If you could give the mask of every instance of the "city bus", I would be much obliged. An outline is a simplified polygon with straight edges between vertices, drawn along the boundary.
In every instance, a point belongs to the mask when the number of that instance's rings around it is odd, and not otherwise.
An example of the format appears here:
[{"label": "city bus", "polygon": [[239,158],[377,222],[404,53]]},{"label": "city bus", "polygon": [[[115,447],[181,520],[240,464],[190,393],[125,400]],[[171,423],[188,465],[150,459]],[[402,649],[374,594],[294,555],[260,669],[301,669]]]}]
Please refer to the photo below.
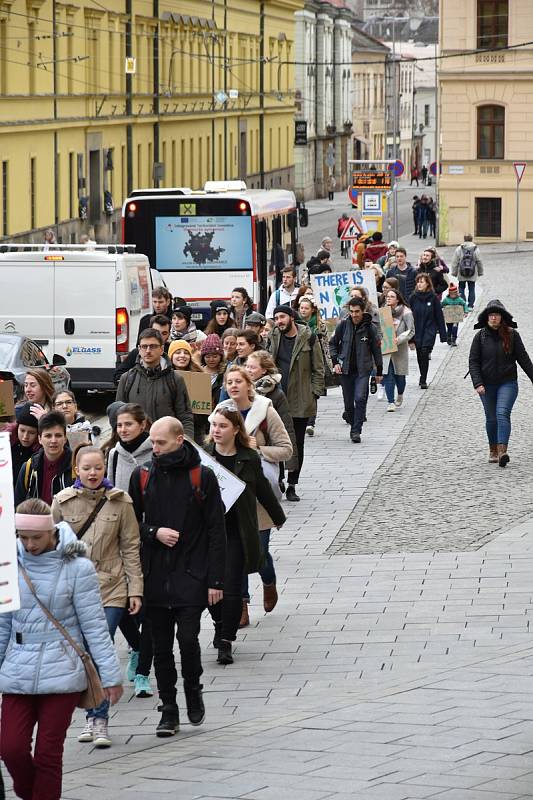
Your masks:
[{"label": "city bus", "polygon": [[210,302],[215,299],[229,300],[233,287],[244,287],[252,298],[256,309],[264,310],[271,292],[279,285],[281,270],[284,265],[296,263],[299,217],[301,226],[307,224],[306,209],[298,211],[294,193],[286,190],[248,190],[242,181],[232,182],[210,182],[200,191],[187,188],[135,190],[125,201],[122,211],[122,242],[136,245],[136,252],[146,255],[152,268],[156,269],[174,297],[183,298],[193,309],[193,320],[202,327],[211,317]]}]

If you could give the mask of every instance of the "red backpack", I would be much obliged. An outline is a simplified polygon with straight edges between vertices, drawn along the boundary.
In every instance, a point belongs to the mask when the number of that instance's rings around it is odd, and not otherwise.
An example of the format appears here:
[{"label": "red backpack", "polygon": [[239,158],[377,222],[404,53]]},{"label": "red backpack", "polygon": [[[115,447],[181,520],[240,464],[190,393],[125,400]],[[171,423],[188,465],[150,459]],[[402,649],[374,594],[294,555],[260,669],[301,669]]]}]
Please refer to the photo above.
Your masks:
[{"label": "red backpack", "polygon": [[[199,502],[204,500],[205,496],[201,489],[201,465],[197,465],[189,470],[190,483],[195,497]],[[150,467],[142,466],[139,475],[139,482],[142,498],[144,498],[151,473]]]}]

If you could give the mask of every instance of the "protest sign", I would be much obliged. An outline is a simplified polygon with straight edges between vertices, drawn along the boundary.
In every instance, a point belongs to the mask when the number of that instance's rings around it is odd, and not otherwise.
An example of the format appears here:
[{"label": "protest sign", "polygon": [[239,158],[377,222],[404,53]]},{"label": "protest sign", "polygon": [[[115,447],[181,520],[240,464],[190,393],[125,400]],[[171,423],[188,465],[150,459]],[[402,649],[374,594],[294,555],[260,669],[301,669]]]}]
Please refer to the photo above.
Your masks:
[{"label": "protest sign", "polygon": [[6,381],[0,381],[0,417],[11,417],[15,415],[13,389],[13,383],[10,379]]},{"label": "protest sign", "polygon": [[371,302],[377,307],[378,303],[377,292],[374,272],[370,270],[357,270],[353,271],[326,273],[311,276],[312,285],[314,296],[319,306],[321,319],[327,323],[331,322],[335,325],[346,310],[346,305],[350,298],[350,289],[357,287],[364,287],[367,291]]},{"label": "protest sign", "polygon": [[74,453],[79,446],[82,445],[91,444],[89,433],[87,430],[78,430],[76,431],[71,431],[67,432],[67,438],[70,449]]},{"label": "protest sign", "polygon": [[14,503],[12,477],[11,449],[9,433],[0,433],[0,613],[4,613],[18,610],[20,606],[18,579],[17,552],[14,513]]},{"label": "protest sign", "polygon": [[381,347],[382,355],[385,355],[397,352],[398,347],[394,340],[395,336],[395,330],[391,308],[387,306],[379,309],[379,313],[381,332]]},{"label": "protest sign", "polygon": [[443,312],[445,323],[450,324],[457,324],[463,322],[464,318],[464,309],[462,305],[456,304],[458,305],[445,305],[443,308]]},{"label": "protest sign", "polygon": [[191,410],[195,414],[209,415],[212,411],[211,375],[204,373],[200,373],[178,370],[179,374],[184,379],[186,386],[191,406]]},{"label": "protest sign", "polygon": [[186,439],[190,444],[194,446],[199,453],[202,465],[211,468],[215,475],[219,484],[220,489],[223,502],[227,513],[245,489],[246,487],[245,483],[224,467],[192,440]]}]

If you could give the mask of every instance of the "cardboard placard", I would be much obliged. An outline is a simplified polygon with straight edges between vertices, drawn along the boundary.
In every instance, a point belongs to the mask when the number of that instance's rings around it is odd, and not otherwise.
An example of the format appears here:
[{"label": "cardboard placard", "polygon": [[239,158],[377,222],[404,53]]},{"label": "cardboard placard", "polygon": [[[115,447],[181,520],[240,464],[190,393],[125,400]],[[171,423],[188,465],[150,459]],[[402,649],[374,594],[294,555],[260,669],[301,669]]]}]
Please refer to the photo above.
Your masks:
[{"label": "cardboard placard", "polygon": [[464,306],[457,304],[455,305],[445,305],[443,308],[443,312],[445,323],[450,324],[456,324],[460,323],[464,321]]},{"label": "cardboard placard", "polygon": [[195,414],[209,415],[212,411],[211,377],[209,374],[178,370],[178,372],[185,382],[191,406],[192,412]]},{"label": "cardboard placard", "polygon": [[383,355],[394,353],[398,351],[398,347],[394,340],[395,336],[395,330],[391,308],[385,305],[384,307],[379,309],[379,313],[382,339],[381,342],[381,350]]},{"label": "cardboard placard", "polygon": [[186,440],[196,448],[200,456],[202,465],[211,468],[215,475],[219,484],[220,489],[223,502],[227,513],[232,506],[245,489],[247,485],[223,466],[191,439]]},{"label": "cardboard placard", "polygon": [[15,415],[14,399],[13,392],[14,392],[13,381],[9,380],[7,381],[0,381],[0,417],[11,417]]},{"label": "cardboard placard", "polygon": [[0,433],[0,613],[4,613],[19,610],[20,604],[17,558],[17,546],[14,513],[14,503],[10,438],[9,433]]},{"label": "cardboard placard", "polygon": [[70,448],[73,453],[75,452],[77,447],[82,444],[91,444],[89,433],[87,430],[79,430],[75,431],[71,431],[67,432],[67,438]]}]

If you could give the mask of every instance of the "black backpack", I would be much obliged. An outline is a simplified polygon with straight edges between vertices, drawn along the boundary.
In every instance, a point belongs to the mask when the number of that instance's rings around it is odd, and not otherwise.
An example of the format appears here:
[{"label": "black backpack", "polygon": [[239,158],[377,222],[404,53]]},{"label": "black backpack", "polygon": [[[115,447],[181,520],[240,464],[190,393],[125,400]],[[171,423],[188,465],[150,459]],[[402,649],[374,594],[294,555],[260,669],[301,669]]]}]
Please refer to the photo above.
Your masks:
[{"label": "black backpack", "polygon": [[476,265],[475,256],[475,248],[467,248],[463,245],[461,245],[462,253],[460,261],[458,271],[461,276],[468,279],[474,277]]}]

